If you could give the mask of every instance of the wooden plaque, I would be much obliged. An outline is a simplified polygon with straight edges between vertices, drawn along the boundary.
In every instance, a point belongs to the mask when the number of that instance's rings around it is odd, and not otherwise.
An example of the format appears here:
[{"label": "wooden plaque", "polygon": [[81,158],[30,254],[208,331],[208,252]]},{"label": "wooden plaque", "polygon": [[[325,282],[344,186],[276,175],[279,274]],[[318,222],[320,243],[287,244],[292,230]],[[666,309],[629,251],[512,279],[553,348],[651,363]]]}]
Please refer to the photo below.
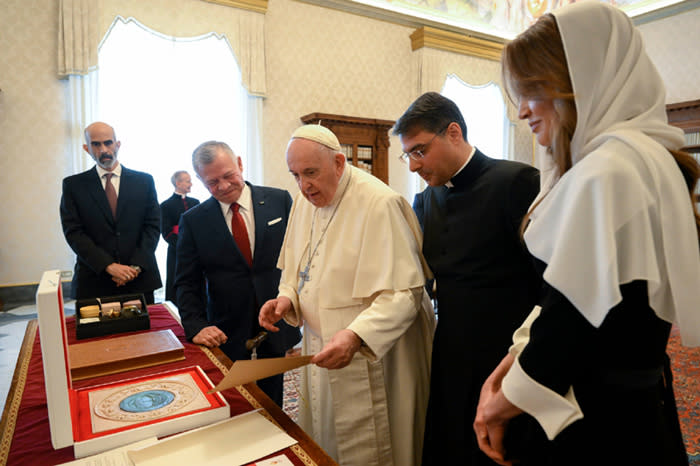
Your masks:
[{"label": "wooden plaque", "polygon": [[184,352],[184,347],[170,329],[153,332],[141,333],[88,342],[69,345],[69,356],[72,381],[80,380],[152,366],[185,359]]}]

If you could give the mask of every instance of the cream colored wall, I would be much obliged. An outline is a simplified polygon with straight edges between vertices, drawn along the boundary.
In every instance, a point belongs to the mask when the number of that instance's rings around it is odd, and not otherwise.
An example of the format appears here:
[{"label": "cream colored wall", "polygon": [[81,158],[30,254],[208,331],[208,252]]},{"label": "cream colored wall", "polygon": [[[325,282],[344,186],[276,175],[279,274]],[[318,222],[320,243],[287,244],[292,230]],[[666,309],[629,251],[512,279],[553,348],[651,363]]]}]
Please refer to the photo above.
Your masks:
[{"label": "cream colored wall", "polygon": [[[395,120],[407,107],[412,97],[409,72],[411,51],[409,36],[413,29],[291,0],[270,0],[266,17],[266,40],[268,97],[264,103],[264,129],[265,175],[269,184],[286,188],[295,195],[298,191],[286,168],[284,155],[289,136],[301,124],[300,117],[313,112],[319,112],[391,120]],[[389,183],[400,192],[406,191],[408,182],[407,168],[397,160],[400,153],[398,139],[391,137],[390,145]]]},{"label": "cream colored wall", "polygon": [[639,26],[645,41],[648,53],[658,69],[667,87],[666,103],[674,103],[700,99],[700,9],[695,9],[682,14],[666,18]]},{"label": "cream colored wall", "polygon": [[[57,2],[53,0],[3,0],[0,21],[0,183],[0,194],[5,201],[0,224],[0,285],[36,283],[43,271],[51,268],[72,269],[73,257],[62,236],[58,212],[62,178],[70,174],[71,154],[67,153],[66,82],[56,79]],[[417,95],[418,89],[413,73],[416,56],[410,49],[410,35],[413,29],[291,0],[270,0],[265,18],[268,96],[264,104],[265,184],[298,192],[286,170],[284,152],[289,134],[300,124],[299,116],[317,111],[392,120],[396,119]],[[170,33],[197,34],[207,29],[225,29],[228,21],[236,21],[246,12],[196,0],[99,0],[102,8],[100,27],[106,31],[115,13],[136,17],[151,27],[169,29]],[[660,22],[661,34],[653,24],[641,26],[645,36],[664,43],[654,57],[668,63],[662,73],[672,87],[668,95],[688,95],[675,100],[700,99],[697,80],[678,82],[675,69],[682,69],[684,76],[699,76],[700,62],[690,44],[699,39],[692,25],[698,23],[700,9]],[[430,51],[437,65],[477,84],[499,79],[497,63],[445,52]],[[410,192],[413,182],[404,165],[396,160],[401,150],[397,138],[391,137],[389,176],[391,187],[405,194]],[[517,138],[518,158],[527,160],[531,151],[530,136],[520,126]],[[682,49],[666,42],[667,31],[684,30],[682,36],[688,45]],[[672,86],[687,86],[691,91],[679,90]]]},{"label": "cream colored wall", "polygon": [[19,284],[37,282],[44,270],[52,268],[66,269],[71,266],[72,256],[61,233],[59,206],[62,178],[69,174],[70,154],[66,153],[66,82],[56,79],[57,61],[57,24],[58,2],[51,0],[2,0],[0,19],[0,123],[0,195],[3,200],[3,208],[0,217],[0,284]]}]

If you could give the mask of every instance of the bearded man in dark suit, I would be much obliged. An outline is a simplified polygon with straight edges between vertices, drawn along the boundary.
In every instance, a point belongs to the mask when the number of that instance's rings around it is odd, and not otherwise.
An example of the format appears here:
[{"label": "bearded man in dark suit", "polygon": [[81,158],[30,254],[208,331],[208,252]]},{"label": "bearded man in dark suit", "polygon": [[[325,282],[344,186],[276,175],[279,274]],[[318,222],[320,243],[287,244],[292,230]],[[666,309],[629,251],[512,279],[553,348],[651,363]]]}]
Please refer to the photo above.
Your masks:
[{"label": "bearded man in dark suit", "polygon": [[61,221],[65,238],[77,257],[73,277],[72,287],[74,298],[79,299],[137,293],[143,293],[147,303],[154,303],[153,291],[162,286],[154,251],[158,243],[160,214],[152,175],[128,169],[120,164],[117,158],[120,144],[112,127],[104,122],[95,122],[86,128],[84,149],[97,163],[91,170],[64,178],[60,208]]},{"label": "bearded man in dark suit", "polygon": [[[259,308],[268,300],[276,297],[281,273],[277,265],[292,202],[290,194],[284,190],[253,185],[244,181],[242,161],[224,142],[209,141],[200,145],[193,153],[193,167],[198,177],[212,194],[211,198],[181,215],[177,247],[175,286],[178,306],[187,338],[196,343],[211,347],[219,347],[232,360],[249,359],[252,353],[245,348],[246,340],[253,338],[262,330],[258,323]],[[283,324],[279,332],[269,334],[256,351],[259,357],[281,357],[301,339],[299,329]],[[280,407],[282,403],[283,374],[259,380],[258,384]],[[206,292],[201,285],[202,277],[206,280]]]},{"label": "bearded man in dark suit", "polygon": [[200,203],[198,199],[187,196],[191,189],[192,184],[190,176],[187,171],[179,170],[172,175],[171,180],[175,190],[172,196],[160,204],[161,218],[161,233],[164,239],[168,243],[167,258],[167,264],[165,294],[165,299],[176,304],[176,297],[174,289],[174,282],[177,240],[178,236],[180,216],[186,211]]},{"label": "bearded man in dark suit", "polygon": [[430,396],[426,421],[423,465],[438,464],[458,458],[463,465],[495,465],[490,459],[480,451],[472,428],[482,384],[508,351],[513,334],[535,305],[538,280],[531,259],[519,237],[520,222],[539,190],[539,171],[526,164],[489,158],[467,142],[467,128],[459,108],[450,100],[434,91],[419,97],[395,124],[394,133],[399,136],[410,170],[419,174],[430,185],[414,199],[414,209],[424,231],[423,253],[435,276],[438,320],[433,347]]}]

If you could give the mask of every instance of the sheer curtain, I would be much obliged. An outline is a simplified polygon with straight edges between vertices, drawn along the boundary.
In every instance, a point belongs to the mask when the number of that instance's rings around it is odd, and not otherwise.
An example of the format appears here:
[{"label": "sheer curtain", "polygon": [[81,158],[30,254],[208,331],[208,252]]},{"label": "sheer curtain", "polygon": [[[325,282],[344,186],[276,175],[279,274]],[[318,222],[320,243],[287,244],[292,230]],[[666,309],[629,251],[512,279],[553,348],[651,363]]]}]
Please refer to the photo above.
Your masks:
[{"label": "sheer curtain", "polygon": [[98,15],[97,3],[91,0],[60,0],[59,5],[58,32],[58,74],[60,78],[67,78],[68,82],[67,90],[69,133],[69,148],[71,156],[71,173],[77,173],[85,170],[92,165],[92,159],[83,151],[82,146],[84,139],[83,130],[96,116],[97,69],[98,58],[97,49],[98,41],[96,27]]},{"label": "sheer curtain", "polygon": [[455,75],[449,74],[446,79],[441,93],[456,103],[459,108],[466,122],[469,142],[490,157],[497,158],[512,159],[512,138],[515,125],[508,118],[506,104],[500,86],[492,82],[478,86],[468,84]]},{"label": "sheer curtain", "polygon": [[[228,143],[242,159],[245,171],[248,176],[249,116],[248,94],[241,84],[241,73],[230,47],[225,37],[212,33],[192,38],[178,38],[164,35],[150,29],[133,19],[117,18],[100,46],[100,77],[98,89],[98,118],[113,125],[121,142],[120,159],[125,166],[150,173],[154,176],[159,199],[163,200],[171,195],[173,190],[169,177],[177,170],[186,170],[192,173],[191,154],[195,147],[206,140],[220,140]],[[201,184],[195,181],[192,193],[201,200],[209,196]]]},{"label": "sheer curtain", "polygon": [[[213,33],[187,38],[167,36],[149,28],[132,18],[117,17],[100,45],[99,54],[98,119],[112,125],[121,144],[119,159],[123,166],[153,174],[160,203],[172,195],[171,175],[178,170],[187,170],[193,177],[192,196],[202,201],[210,197],[208,192],[194,174],[191,161],[192,152],[201,143],[210,139],[227,142],[242,160],[246,179],[259,184],[263,177],[260,158],[261,97],[251,96],[241,83],[241,71],[226,36]],[[165,274],[166,243],[161,241],[156,252],[161,273]]]}]

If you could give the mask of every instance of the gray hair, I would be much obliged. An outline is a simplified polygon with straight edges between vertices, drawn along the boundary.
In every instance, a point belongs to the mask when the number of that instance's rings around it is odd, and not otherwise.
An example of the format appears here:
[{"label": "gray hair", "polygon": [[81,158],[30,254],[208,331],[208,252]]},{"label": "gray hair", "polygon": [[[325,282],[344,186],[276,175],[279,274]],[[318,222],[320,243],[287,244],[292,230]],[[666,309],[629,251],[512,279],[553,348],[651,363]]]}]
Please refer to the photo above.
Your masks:
[{"label": "gray hair", "polygon": [[199,145],[194,151],[192,155],[192,160],[193,168],[198,175],[199,173],[199,169],[204,166],[211,164],[214,161],[219,149],[230,155],[233,161],[236,162],[237,157],[233,151],[225,142],[215,141],[208,141]]},{"label": "gray hair", "polygon": [[182,174],[187,174],[187,171],[183,170],[178,170],[172,175],[171,179],[171,183],[172,183],[174,187],[178,187],[176,185],[180,178]]}]

